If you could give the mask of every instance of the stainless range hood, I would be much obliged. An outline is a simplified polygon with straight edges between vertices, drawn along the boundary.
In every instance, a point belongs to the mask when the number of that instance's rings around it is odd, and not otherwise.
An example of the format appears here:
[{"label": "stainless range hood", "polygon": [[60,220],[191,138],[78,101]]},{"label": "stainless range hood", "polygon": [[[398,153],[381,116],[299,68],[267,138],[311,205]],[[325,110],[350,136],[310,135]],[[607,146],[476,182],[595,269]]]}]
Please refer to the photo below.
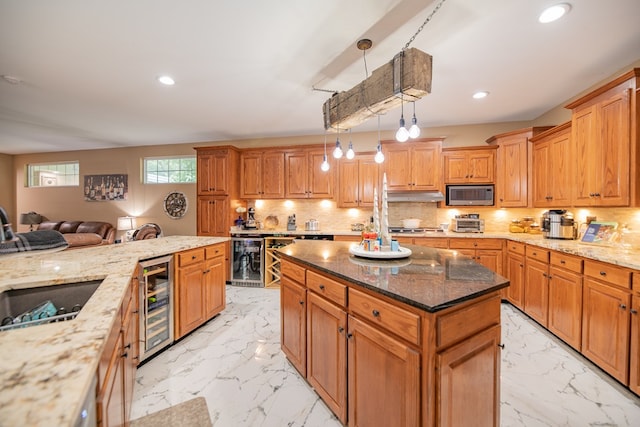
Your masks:
[{"label": "stainless range hood", "polygon": [[431,192],[427,191],[423,192],[411,191],[405,192],[387,192],[387,202],[437,202],[446,200],[442,192],[436,191]]}]

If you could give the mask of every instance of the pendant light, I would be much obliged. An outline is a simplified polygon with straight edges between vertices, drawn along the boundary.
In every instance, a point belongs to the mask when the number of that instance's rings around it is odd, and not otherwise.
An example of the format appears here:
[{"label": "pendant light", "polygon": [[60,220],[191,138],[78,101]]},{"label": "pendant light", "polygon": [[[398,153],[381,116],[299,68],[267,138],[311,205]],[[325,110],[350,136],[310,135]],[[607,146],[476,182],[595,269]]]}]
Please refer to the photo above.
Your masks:
[{"label": "pendant light", "polygon": [[414,139],[419,137],[420,135],[420,129],[417,124],[417,119],[415,113],[415,102],[416,101],[412,102],[413,106],[413,113],[412,124],[408,132],[410,138]]},{"label": "pendant light", "polygon": [[355,152],[354,152],[352,143],[351,138],[351,129],[349,129],[349,142],[348,149],[346,153],[346,158],[350,160],[354,158],[355,156]]},{"label": "pendant light", "polygon": [[323,172],[325,172],[329,171],[330,167],[327,156],[326,147],[326,132],[325,130],[324,147],[324,153],[323,162],[322,162],[320,167]]},{"label": "pendant light", "polygon": [[385,158],[383,153],[382,152],[381,148],[380,133],[380,115],[378,115],[378,140],[377,151],[374,157],[374,161],[379,164],[383,163]]},{"label": "pendant light", "polygon": [[339,126],[338,128],[338,133],[335,145],[335,148],[333,152],[333,157],[337,159],[341,158],[343,154],[343,152],[339,138]]},{"label": "pendant light", "polygon": [[405,121],[403,115],[403,100],[402,91],[401,94],[401,117],[399,122],[399,126],[400,126],[397,132],[396,133],[396,140],[399,142],[406,142],[409,138],[409,133],[405,126]]}]

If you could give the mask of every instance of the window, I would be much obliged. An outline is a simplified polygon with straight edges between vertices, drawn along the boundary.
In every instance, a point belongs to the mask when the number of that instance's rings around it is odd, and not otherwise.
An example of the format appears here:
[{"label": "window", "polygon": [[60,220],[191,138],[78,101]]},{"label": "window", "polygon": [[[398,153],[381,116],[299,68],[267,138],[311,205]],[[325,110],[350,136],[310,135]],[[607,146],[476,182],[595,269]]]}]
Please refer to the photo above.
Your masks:
[{"label": "window", "polygon": [[144,158],[144,174],[143,183],[148,184],[177,183],[196,183],[196,158],[194,154],[193,156],[165,157],[158,157]]},{"label": "window", "polygon": [[79,161],[64,162],[41,164],[27,164],[27,187],[71,186],[79,186]]}]

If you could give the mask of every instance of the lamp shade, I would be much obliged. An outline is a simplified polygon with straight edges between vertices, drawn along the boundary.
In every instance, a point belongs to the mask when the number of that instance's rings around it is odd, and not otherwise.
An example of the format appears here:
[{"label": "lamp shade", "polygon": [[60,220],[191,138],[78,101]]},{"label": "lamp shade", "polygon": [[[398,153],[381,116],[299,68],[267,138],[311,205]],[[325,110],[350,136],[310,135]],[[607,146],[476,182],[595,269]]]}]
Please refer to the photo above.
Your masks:
[{"label": "lamp shade", "polygon": [[122,231],[126,231],[135,229],[136,225],[136,221],[135,217],[127,216],[125,217],[118,217],[117,222],[117,230]]},{"label": "lamp shade", "polygon": [[32,211],[33,212],[24,213],[20,215],[20,224],[29,225],[40,224],[42,221],[42,216]]}]

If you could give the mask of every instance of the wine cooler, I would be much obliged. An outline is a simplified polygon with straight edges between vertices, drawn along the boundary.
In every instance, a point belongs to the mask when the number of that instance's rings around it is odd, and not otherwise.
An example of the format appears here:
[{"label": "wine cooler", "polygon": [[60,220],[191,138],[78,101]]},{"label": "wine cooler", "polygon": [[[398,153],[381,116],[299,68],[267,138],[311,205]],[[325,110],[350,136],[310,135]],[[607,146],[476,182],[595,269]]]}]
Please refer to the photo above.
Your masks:
[{"label": "wine cooler", "polygon": [[173,255],[140,261],[139,285],[140,293],[140,358],[141,362],[169,345],[173,342]]}]

